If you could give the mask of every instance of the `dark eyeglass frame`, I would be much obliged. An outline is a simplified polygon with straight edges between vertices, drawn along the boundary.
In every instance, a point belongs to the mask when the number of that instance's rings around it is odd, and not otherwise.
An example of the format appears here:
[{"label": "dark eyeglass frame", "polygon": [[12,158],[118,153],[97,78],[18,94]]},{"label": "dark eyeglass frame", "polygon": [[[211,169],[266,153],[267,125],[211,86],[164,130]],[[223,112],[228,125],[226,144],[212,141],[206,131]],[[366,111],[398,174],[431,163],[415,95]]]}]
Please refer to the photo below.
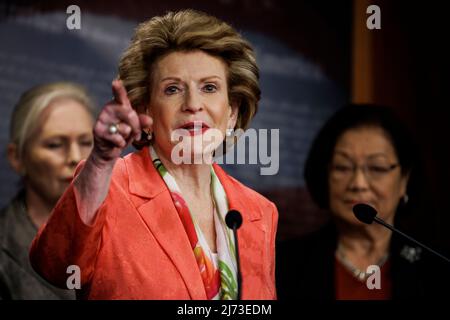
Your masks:
[{"label": "dark eyeglass frame", "polygon": [[343,180],[351,178],[349,177],[354,177],[358,168],[362,168],[361,169],[364,175],[368,180],[372,181],[380,179],[384,177],[395,169],[401,165],[398,163],[391,164],[382,171],[378,171],[379,176],[370,174],[369,166],[367,163],[363,165],[358,165],[353,162],[352,163],[350,172],[342,172],[337,171],[336,165],[330,164],[329,167],[329,172],[332,176],[334,171],[334,178],[337,178],[337,180]]}]

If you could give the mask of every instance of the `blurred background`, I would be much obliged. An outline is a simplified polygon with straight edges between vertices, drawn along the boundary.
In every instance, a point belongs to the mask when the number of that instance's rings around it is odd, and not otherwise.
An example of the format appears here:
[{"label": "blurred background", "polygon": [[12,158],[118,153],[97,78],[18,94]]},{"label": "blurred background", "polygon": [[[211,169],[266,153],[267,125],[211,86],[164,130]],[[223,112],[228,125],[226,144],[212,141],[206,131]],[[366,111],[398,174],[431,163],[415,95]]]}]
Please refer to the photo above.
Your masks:
[{"label": "blurred background", "polygon": [[[272,176],[260,176],[261,165],[226,165],[226,171],[275,202],[280,212],[278,239],[286,239],[314,231],[329,218],[327,212],[319,210],[311,200],[304,185],[303,165],[312,140],[326,119],[341,106],[349,102],[385,104],[393,108],[411,131],[417,143],[417,153],[420,163],[413,177],[409,194],[412,210],[410,222],[404,225],[416,237],[445,251],[450,250],[450,203],[447,199],[450,179],[450,109],[447,101],[449,60],[449,49],[445,43],[449,29],[441,2],[429,2],[413,5],[408,1],[368,1],[364,0],[316,1],[235,0],[185,1],[104,0],[86,1],[2,1],[0,7],[0,207],[15,194],[19,181],[7,163],[6,156],[11,111],[23,91],[38,83],[61,80],[74,81],[83,84],[94,97],[99,108],[111,98],[111,81],[116,75],[118,61],[138,23],[171,10],[190,8],[201,10],[225,20],[242,33],[254,45],[261,74],[262,99],[252,127],[258,129],[280,129],[279,172]],[[366,28],[367,6],[377,4],[381,10],[381,30],[370,30]],[[74,4],[81,8],[81,29],[69,30],[66,25],[67,7]]]}]

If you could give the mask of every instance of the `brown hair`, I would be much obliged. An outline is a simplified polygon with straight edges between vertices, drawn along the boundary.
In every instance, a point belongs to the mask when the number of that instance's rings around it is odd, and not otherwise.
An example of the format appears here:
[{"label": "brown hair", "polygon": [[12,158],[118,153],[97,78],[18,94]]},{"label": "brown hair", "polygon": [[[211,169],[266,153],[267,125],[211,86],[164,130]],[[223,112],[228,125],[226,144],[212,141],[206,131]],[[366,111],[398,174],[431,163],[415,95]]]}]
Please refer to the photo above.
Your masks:
[{"label": "brown hair", "polygon": [[[150,101],[150,92],[149,88],[151,81],[150,77],[152,68],[159,59],[172,52],[179,51],[201,50],[213,56],[220,57],[228,67],[228,94],[230,102],[238,104],[239,110],[235,128],[246,129],[257,110],[257,104],[260,98],[259,73],[253,49],[249,43],[234,29],[229,25],[212,16],[193,10],[184,10],[177,12],[170,12],[163,16],[157,16],[141,24],[137,27],[130,45],[121,58],[119,65],[119,76],[127,90],[131,105],[138,113],[144,113]],[[134,143],[135,147],[140,148],[150,143],[144,139]]]}]

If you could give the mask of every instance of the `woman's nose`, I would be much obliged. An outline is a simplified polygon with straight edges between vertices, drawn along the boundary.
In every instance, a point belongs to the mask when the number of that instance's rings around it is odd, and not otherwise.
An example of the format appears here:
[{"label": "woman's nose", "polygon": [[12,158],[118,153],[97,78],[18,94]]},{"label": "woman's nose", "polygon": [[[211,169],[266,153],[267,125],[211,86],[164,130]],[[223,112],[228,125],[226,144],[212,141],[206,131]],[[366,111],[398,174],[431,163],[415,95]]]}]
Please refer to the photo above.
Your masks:
[{"label": "woman's nose", "polygon": [[183,105],[183,111],[191,112],[194,113],[202,110],[203,109],[201,95],[196,90],[188,89],[186,93]]},{"label": "woman's nose", "polygon": [[369,188],[369,182],[367,177],[363,169],[358,167],[356,167],[353,175],[351,178],[349,188],[350,186],[350,189],[355,191],[366,190]]},{"label": "woman's nose", "polygon": [[68,156],[67,157],[69,165],[74,166],[76,166],[82,159],[81,149],[78,143],[72,143],[69,148]]}]

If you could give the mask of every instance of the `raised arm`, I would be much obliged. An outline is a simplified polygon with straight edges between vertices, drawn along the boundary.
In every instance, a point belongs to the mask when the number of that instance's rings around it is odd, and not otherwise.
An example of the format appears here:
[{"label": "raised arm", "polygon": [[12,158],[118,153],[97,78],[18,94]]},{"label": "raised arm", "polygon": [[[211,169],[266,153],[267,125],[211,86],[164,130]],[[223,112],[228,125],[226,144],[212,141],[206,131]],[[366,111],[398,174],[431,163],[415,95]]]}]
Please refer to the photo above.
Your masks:
[{"label": "raised arm", "polygon": [[[152,119],[145,115],[139,115],[132,109],[124,87],[120,81],[112,82],[114,100],[106,104],[99,115],[94,128],[94,145],[93,150],[76,177],[74,181],[68,188],[58,202],[45,226],[40,229],[32,244],[30,252],[30,261],[34,269],[43,277],[53,284],[65,289],[68,276],[67,271],[69,266],[78,266],[81,272],[81,282],[82,286],[90,281],[93,274],[96,258],[101,242],[101,237],[104,223],[108,213],[106,200],[111,182],[114,165],[124,148],[128,146],[134,139],[138,139],[142,129],[149,128],[152,124]],[[117,132],[109,128],[117,124]]]},{"label": "raised arm", "polygon": [[[114,100],[107,104],[101,112],[95,124],[94,131],[94,147],[81,172],[76,178],[74,182],[74,190],[80,217],[85,224],[90,225],[95,219],[97,210],[105,199],[108,193],[112,172],[114,165],[121,153],[134,139],[139,140],[140,138],[142,129],[149,128],[152,124],[152,120],[149,116],[142,114],[138,115],[132,108],[125,89],[120,81],[116,80],[112,82],[112,89],[114,96]],[[115,126],[117,132],[109,131]]]}]

